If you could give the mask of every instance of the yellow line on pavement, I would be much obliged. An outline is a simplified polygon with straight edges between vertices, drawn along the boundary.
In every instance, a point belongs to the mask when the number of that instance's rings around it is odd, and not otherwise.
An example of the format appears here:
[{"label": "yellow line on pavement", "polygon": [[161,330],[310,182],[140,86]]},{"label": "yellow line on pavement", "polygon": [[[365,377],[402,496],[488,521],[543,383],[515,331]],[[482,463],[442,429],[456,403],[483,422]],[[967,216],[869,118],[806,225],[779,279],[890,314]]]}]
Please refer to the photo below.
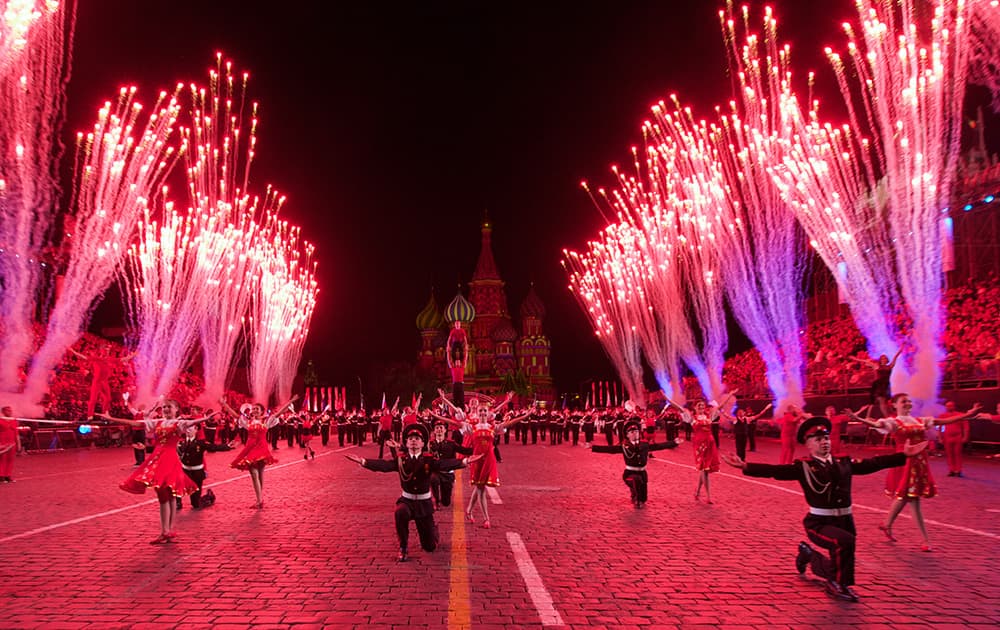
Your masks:
[{"label": "yellow line on pavement", "polygon": [[456,474],[452,503],[453,519],[452,528],[451,551],[451,565],[449,591],[448,630],[467,630],[471,627],[469,582],[464,513],[463,473],[460,469]]}]

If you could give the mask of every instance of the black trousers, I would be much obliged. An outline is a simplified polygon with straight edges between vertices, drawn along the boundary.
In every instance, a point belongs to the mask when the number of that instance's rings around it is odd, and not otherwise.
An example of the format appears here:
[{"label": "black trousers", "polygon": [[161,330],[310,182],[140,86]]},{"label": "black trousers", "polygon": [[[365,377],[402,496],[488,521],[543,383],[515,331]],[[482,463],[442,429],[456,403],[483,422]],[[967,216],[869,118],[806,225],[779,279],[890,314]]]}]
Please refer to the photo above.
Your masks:
[{"label": "black trousers", "polygon": [[623,474],[623,480],[629,488],[633,502],[647,502],[648,476],[646,471],[639,471],[625,470]]},{"label": "black trousers", "polygon": [[391,438],[391,431],[387,430],[380,430],[378,435],[379,451],[379,459],[382,459],[385,445],[385,442]]},{"label": "black trousers", "polygon": [[821,516],[808,514],[803,521],[806,533],[811,542],[827,551],[830,557],[828,558],[821,553],[813,553],[811,563],[812,572],[822,578],[836,581],[842,586],[854,585],[856,538],[855,524],[851,515],[839,516]]},{"label": "black trousers", "polygon": [[605,425],[604,432],[603,430],[606,440],[608,446],[614,446],[614,432],[613,425]]},{"label": "black trousers", "polygon": [[577,446],[579,441],[580,425],[575,424],[570,427],[570,433],[572,437],[572,442],[573,446]]},{"label": "black trousers", "polygon": [[324,447],[328,444],[330,436],[330,426],[325,424],[320,427],[321,442]]},{"label": "black trousers", "polygon": [[347,428],[348,428],[346,424],[338,424],[337,429],[338,439],[338,443],[342,448],[345,444],[345,436],[347,433]]},{"label": "black trousers", "polygon": [[452,498],[455,479],[454,473],[450,472],[440,472],[432,475],[431,482],[431,486],[432,494],[438,506],[443,507],[450,506]]},{"label": "black trousers", "polygon": [[711,427],[711,432],[717,448],[719,447],[720,443],[720,425],[717,423],[713,423]]},{"label": "black trousers", "polygon": [[457,407],[464,408],[465,399],[464,394],[464,383],[460,382],[453,382],[452,387],[453,398],[452,403]]},{"label": "black trousers", "polygon": [[741,459],[745,461],[746,457],[746,451],[748,436],[746,433],[735,433],[734,436],[737,456]]},{"label": "black trousers", "polygon": [[144,460],[145,456],[145,445],[141,443],[137,443],[133,445],[133,449],[134,457],[136,465],[142,464]]},{"label": "black trousers", "polygon": [[[198,490],[190,495],[191,506],[196,509],[201,507],[201,496],[203,484],[206,478],[206,473],[204,469],[198,470],[190,470],[184,469],[185,474],[198,485]],[[180,503],[182,499],[178,498],[178,503]]]},{"label": "black trousers", "polygon": [[537,423],[531,423],[530,427],[531,437],[531,443],[536,445],[538,438],[538,432],[539,428]]},{"label": "black trousers", "polygon": [[433,505],[430,499],[422,500],[414,500],[401,497],[397,500],[394,517],[399,544],[402,549],[408,549],[409,531],[409,524],[411,520],[415,523],[422,548],[426,551],[434,551],[438,544],[439,539],[437,527],[433,515]]},{"label": "black trousers", "polygon": [[749,448],[751,452],[756,452],[756,422],[749,424],[747,437],[748,437]]}]

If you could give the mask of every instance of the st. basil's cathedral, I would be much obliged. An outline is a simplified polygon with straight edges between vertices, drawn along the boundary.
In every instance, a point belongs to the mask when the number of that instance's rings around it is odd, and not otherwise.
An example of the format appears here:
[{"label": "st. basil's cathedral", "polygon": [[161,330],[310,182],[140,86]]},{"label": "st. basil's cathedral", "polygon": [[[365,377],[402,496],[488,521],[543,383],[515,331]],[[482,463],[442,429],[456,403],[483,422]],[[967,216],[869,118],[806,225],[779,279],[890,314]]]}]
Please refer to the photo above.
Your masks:
[{"label": "st. basil's cathedral", "polygon": [[481,224],[482,241],[480,254],[469,288],[469,298],[465,298],[460,290],[442,313],[432,293],[426,307],[416,316],[416,324],[421,336],[421,346],[417,360],[417,368],[420,373],[438,378],[446,389],[450,386],[445,351],[448,330],[457,320],[469,338],[468,361],[465,371],[465,391],[493,395],[502,391],[505,380],[516,379],[522,375],[530,389],[532,399],[553,403],[556,395],[550,371],[551,342],[544,333],[542,325],[545,315],[545,307],[532,286],[520,306],[520,333],[514,328],[508,308],[506,292],[492,253],[490,220],[486,219]]}]

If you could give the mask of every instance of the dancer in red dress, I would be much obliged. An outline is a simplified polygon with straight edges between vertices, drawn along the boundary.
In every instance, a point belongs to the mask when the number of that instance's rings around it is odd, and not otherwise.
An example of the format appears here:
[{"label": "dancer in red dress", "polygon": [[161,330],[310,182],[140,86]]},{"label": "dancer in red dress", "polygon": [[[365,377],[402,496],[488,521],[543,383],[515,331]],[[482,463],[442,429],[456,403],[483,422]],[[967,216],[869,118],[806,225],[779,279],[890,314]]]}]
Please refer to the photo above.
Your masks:
[{"label": "dancer in red dress", "polygon": [[15,455],[19,449],[18,422],[17,418],[13,417],[13,409],[5,405],[0,411],[0,457],[0,483],[11,483]]},{"label": "dancer in red dress", "polygon": [[224,397],[220,402],[222,409],[238,419],[239,426],[247,431],[248,436],[244,447],[232,462],[231,467],[249,472],[256,498],[255,509],[263,509],[263,472],[266,465],[276,463],[278,460],[272,456],[267,444],[267,431],[279,423],[281,414],[292,405],[299,396],[295,396],[271,414],[266,414],[263,405],[256,403],[244,406],[239,414],[231,408]]},{"label": "dancer in red dress", "polygon": [[[501,431],[527,417],[530,413],[531,409],[519,415],[514,416],[500,423],[494,423],[495,413],[481,405],[478,409],[478,417],[471,433],[471,443],[474,458],[477,454],[483,456],[470,466],[470,482],[473,488],[471,497],[466,512],[466,517],[470,522],[474,522],[473,509],[475,505],[479,504],[483,517],[483,528],[491,528],[485,489],[489,487],[498,487],[500,483],[497,462],[494,449],[494,438]],[[503,404],[509,403],[513,396],[512,392]]]},{"label": "dancer in red dress", "polygon": [[143,426],[150,432],[156,432],[157,444],[151,455],[144,460],[120,486],[122,490],[135,494],[144,494],[147,487],[154,488],[159,504],[161,534],[150,544],[163,544],[172,542],[175,537],[174,524],[177,508],[175,498],[183,497],[198,490],[198,486],[183,470],[177,448],[179,442],[188,428],[202,422],[207,418],[189,419],[179,419],[179,405],[175,400],[165,399],[161,407],[162,417],[138,421],[111,417],[107,414],[97,414],[114,422],[136,426]]},{"label": "dancer in red dress", "polygon": [[723,396],[719,404],[709,409],[704,400],[696,400],[693,405],[693,413],[675,402],[668,399],[667,404],[672,405],[680,411],[683,421],[691,425],[693,432],[691,441],[694,448],[695,466],[699,473],[698,481],[694,498],[699,502],[702,485],[706,493],[706,503],[712,504],[710,491],[709,474],[713,472],[718,472],[720,463],[718,450],[712,432],[712,425],[719,417],[721,408],[728,406],[736,394],[735,390]]},{"label": "dancer in red dress", "polygon": [[[914,457],[909,458],[898,474],[890,474],[887,478],[887,491],[895,500],[889,512],[886,522],[878,527],[891,542],[896,540],[892,533],[892,525],[904,507],[909,503],[923,538],[922,551],[932,551],[922,513],[920,499],[936,497],[936,486],[932,477],[927,453],[924,451]],[[872,421],[847,411],[852,419],[863,422],[882,431],[891,433],[896,442],[897,452],[902,452],[904,445],[925,442],[927,431],[936,425],[945,425],[974,417],[980,409],[979,403],[975,404],[970,411],[965,414],[945,419],[910,416],[914,404],[907,393],[899,393],[892,397],[892,404],[897,417]]]},{"label": "dancer in red dress", "polygon": [[313,437],[313,427],[314,423],[311,414],[304,412],[301,417],[302,421],[300,436],[300,442],[302,446],[306,451],[303,457],[304,460],[308,460],[310,457],[315,459],[315,453],[310,444]]},{"label": "dancer in red dress", "polygon": [[87,405],[87,417],[92,417],[98,403],[102,403],[102,411],[109,412],[111,404],[111,396],[110,379],[116,369],[122,365],[127,365],[136,355],[136,351],[122,357],[86,355],[70,348],[69,352],[81,359],[88,362],[92,373],[91,387]]},{"label": "dancer in red dress", "polygon": [[777,420],[780,427],[780,439],[781,447],[779,459],[779,465],[791,464],[795,461],[796,436],[799,425],[807,416],[803,411],[793,404],[790,403],[785,406],[786,411],[783,416]]}]

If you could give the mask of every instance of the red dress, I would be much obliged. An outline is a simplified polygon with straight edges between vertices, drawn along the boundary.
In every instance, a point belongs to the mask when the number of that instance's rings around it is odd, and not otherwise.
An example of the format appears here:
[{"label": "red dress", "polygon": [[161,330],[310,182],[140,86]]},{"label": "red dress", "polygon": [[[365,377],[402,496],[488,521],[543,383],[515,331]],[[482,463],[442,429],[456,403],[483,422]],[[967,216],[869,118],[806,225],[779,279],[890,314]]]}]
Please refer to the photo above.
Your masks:
[{"label": "red dress", "polygon": [[18,420],[14,419],[0,419],[0,477],[11,477],[16,452]]},{"label": "red dress", "polygon": [[313,436],[312,429],[313,431],[313,422],[308,419],[303,421],[300,436],[300,440],[304,446],[306,445],[312,440]]},{"label": "red dress", "polygon": [[179,497],[188,495],[198,490],[198,486],[183,470],[177,450],[177,446],[181,438],[181,434],[175,422],[159,422],[155,428],[157,445],[152,453],[133,472],[119,487],[125,491],[136,494],[143,494],[148,486],[158,491],[167,487],[175,497]]},{"label": "red dress", "polygon": [[277,463],[277,459],[272,456],[266,440],[267,426],[264,422],[255,421],[248,424],[248,438],[244,447],[232,462],[231,467],[241,470],[248,470],[252,465],[262,462],[266,465]]},{"label": "red dress", "polygon": [[[907,458],[904,466],[890,469],[886,479],[886,492],[889,496],[897,498],[931,498],[936,496],[936,486],[931,473],[928,454],[926,449],[915,456]],[[896,452],[902,452],[905,443],[917,444],[926,440],[927,421],[921,418],[905,417],[896,417],[893,435],[896,443]]]},{"label": "red dress", "polygon": [[697,416],[692,423],[693,432],[692,437],[692,443],[694,447],[695,463],[696,469],[700,471],[718,472],[720,464],[718,450],[711,431],[712,421],[706,416]]},{"label": "red dress", "polygon": [[476,428],[472,434],[471,443],[473,450],[473,456],[481,454],[484,456],[470,465],[470,481],[472,485],[483,487],[484,486],[498,487],[500,483],[498,475],[498,467],[494,451],[494,438],[495,434],[493,428]]}]

